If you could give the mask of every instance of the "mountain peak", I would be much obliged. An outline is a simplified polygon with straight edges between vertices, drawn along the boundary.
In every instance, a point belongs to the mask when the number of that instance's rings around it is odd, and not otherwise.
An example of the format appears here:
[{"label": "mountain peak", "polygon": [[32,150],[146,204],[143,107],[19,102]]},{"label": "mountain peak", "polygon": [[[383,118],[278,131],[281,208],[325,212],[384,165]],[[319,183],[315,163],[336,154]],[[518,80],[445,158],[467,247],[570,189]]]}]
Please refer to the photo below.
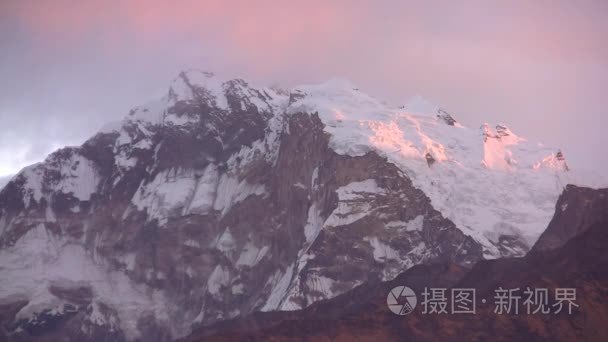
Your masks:
[{"label": "mountain peak", "polygon": [[197,101],[207,103],[208,105],[217,107],[223,109],[228,109],[224,94],[224,84],[226,81],[216,76],[214,73],[195,69],[191,69],[180,72],[178,76],[173,82],[169,89],[168,98],[174,104],[180,101]]}]

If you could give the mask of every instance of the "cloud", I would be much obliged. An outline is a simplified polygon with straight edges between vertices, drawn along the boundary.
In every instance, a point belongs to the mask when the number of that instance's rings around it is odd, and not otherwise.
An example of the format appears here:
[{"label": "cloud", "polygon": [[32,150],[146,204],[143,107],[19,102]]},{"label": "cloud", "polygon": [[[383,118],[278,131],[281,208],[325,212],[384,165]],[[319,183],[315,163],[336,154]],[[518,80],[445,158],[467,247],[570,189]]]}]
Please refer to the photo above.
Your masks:
[{"label": "cloud", "polygon": [[[51,144],[79,144],[106,122],[122,117],[131,107],[163,94],[171,79],[182,69],[193,67],[213,70],[228,76],[242,76],[262,84],[280,83],[288,86],[301,83],[319,82],[334,77],[348,78],[365,91],[396,104],[417,93],[431,99],[455,113],[461,121],[473,126],[485,121],[505,121],[519,134],[562,147],[575,165],[596,168],[608,166],[608,155],[596,153],[599,147],[608,145],[608,139],[601,128],[607,125],[608,99],[602,94],[608,83],[608,4],[604,1],[338,1],[100,1],[57,1],[7,0],[0,4],[0,67],[0,168],[14,170],[34,160],[41,160]],[[22,151],[26,151],[29,157],[18,157]]]}]

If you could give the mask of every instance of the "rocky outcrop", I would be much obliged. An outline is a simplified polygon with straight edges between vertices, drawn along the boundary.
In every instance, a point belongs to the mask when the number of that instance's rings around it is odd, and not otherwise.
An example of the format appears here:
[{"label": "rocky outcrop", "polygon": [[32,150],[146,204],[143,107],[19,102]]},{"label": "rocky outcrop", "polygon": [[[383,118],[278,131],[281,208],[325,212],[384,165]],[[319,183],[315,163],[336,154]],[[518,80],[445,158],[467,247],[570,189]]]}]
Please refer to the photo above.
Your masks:
[{"label": "rocky outcrop", "polygon": [[595,189],[580,187],[569,185],[558,199],[554,216],[546,230],[542,234],[532,250],[532,253],[559,248],[572,238],[583,233],[595,224],[608,222],[608,189]]},{"label": "rocky outcrop", "polygon": [[442,109],[438,109],[437,112],[437,117],[443,120],[447,125],[451,126],[455,126],[457,123],[457,122],[449,113]]}]

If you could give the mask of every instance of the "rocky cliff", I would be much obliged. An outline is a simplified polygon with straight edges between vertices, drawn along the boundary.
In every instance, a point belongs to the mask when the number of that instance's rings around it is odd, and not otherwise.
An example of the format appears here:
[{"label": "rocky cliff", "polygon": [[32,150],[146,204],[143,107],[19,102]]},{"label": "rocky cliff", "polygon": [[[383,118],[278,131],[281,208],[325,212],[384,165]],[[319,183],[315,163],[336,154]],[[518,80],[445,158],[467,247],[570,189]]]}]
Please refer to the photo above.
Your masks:
[{"label": "rocky cliff", "polygon": [[[608,337],[608,327],[604,324],[608,314],[606,302],[608,286],[608,257],[604,251],[608,238],[608,221],[604,216],[588,225],[581,220],[571,228],[577,232],[554,247],[541,248],[542,238],[534,248],[535,252],[523,258],[510,258],[480,261],[471,270],[452,264],[417,265],[390,281],[363,285],[333,299],[317,303],[304,310],[285,313],[260,313],[223,322],[197,330],[184,341],[228,341],[246,338],[251,341],[379,341],[415,340],[420,341],[451,341],[474,340],[518,341],[605,341]],[[476,314],[448,313],[440,313],[424,313],[421,305],[424,288],[446,288],[449,295],[451,289],[471,288],[476,290]],[[577,205],[583,195],[587,201],[588,209],[585,213],[593,217],[601,217],[608,209],[604,196],[606,190],[593,190],[570,186],[560,198],[559,204]],[[395,286],[409,286],[419,295],[418,305],[411,314],[404,316],[395,315],[387,308],[387,295]],[[509,313],[496,313],[495,292],[499,288],[521,290],[514,295],[521,297]],[[536,312],[538,300],[533,298],[530,307],[524,303],[529,298],[522,292],[527,288],[548,290],[545,312]],[[558,312],[559,305],[554,296],[556,288],[576,289],[572,309],[569,313],[565,303]],[[551,225],[575,222],[578,212],[557,214]]]}]

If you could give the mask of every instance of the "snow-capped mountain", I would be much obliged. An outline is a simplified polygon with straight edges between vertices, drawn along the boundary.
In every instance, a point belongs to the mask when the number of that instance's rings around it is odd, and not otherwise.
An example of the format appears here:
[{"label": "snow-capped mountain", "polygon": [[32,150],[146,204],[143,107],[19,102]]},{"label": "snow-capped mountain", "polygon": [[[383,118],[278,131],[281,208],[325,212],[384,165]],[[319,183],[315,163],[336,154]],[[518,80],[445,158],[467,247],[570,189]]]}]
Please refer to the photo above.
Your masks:
[{"label": "snow-capped mountain", "polygon": [[398,108],[391,108],[341,80],[286,90],[257,87],[241,79],[225,80],[211,73],[193,70],[179,74],[164,98],[133,109],[122,122],[111,124],[79,147],[67,147],[50,155],[44,162],[24,168],[0,192],[0,308],[3,335],[26,339],[44,333],[71,339],[166,340],[188,334],[194,325],[211,323],[255,311],[292,310],[341,294],[366,281],[390,280],[415,264],[449,260],[468,267],[482,258],[525,255],[551,219],[559,193],[574,176],[560,150],[540,146],[516,135],[505,124],[466,128],[446,111],[417,98]]}]

